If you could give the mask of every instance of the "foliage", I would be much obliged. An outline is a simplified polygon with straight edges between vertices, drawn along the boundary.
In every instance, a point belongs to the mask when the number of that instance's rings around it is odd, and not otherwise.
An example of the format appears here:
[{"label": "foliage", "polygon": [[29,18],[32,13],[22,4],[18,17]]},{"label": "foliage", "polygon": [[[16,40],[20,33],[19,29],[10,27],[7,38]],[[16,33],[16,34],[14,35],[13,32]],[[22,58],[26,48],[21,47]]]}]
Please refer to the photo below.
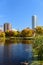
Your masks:
[{"label": "foliage", "polygon": [[4,32],[0,32],[0,37],[5,37],[5,33]]},{"label": "foliage", "polygon": [[[5,33],[3,32],[4,33],[0,32],[0,38],[1,36],[12,37],[30,37],[34,36],[38,38],[39,36],[43,35],[43,28],[40,26],[38,26],[33,30],[29,28],[27,28],[23,29],[20,33],[19,31],[7,30]],[[37,42],[37,41],[36,40],[36,42]],[[40,42],[41,42],[41,41],[40,40]]]},{"label": "foliage", "polygon": [[8,37],[15,37],[19,36],[19,31],[14,31],[10,30],[12,31],[7,30],[5,33],[5,36]]},{"label": "foliage", "polygon": [[43,28],[40,26],[38,26],[35,28],[36,34],[38,34],[42,35],[43,33]]},{"label": "foliage", "polygon": [[21,36],[24,37],[29,37],[33,36],[34,32],[32,29],[27,28],[21,31]]},{"label": "foliage", "polygon": [[38,54],[38,58],[39,60],[43,60],[43,46],[42,44],[39,48]]},{"label": "foliage", "polygon": [[33,62],[29,65],[43,65],[43,61],[31,61]]},{"label": "foliage", "polygon": [[37,54],[37,57],[38,60],[43,60],[43,36],[38,36],[40,37],[35,37],[35,39],[33,45],[33,51],[35,57]]}]

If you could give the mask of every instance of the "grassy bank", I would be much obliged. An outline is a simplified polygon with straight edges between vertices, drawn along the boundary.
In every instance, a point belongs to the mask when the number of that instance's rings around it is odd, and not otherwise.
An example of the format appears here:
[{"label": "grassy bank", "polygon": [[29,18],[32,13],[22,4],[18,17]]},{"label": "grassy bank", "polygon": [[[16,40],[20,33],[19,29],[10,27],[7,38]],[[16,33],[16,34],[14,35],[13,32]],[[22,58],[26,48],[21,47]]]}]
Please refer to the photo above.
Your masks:
[{"label": "grassy bank", "polygon": [[37,36],[34,38],[33,49],[33,54],[34,58],[38,59],[39,60],[43,60],[43,36]]},{"label": "grassy bank", "polygon": [[29,65],[43,65],[43,61],[31,61],[33,62]]}]

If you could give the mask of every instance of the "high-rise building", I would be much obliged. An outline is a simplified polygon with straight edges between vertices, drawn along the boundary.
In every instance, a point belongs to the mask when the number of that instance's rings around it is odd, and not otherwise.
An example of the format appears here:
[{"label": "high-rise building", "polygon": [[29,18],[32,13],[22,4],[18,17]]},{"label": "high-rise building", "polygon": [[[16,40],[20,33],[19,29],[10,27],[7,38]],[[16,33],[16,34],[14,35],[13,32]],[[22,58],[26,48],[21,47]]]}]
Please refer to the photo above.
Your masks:
[{"label": "high-rise building", "polygon": [[4,32],[6,32],[8,30],[12,30],[12,25],[9,23],[5,23],[4,26]]},{"label": "high-rise building", "polygon": [[37,18],[35,14],[33,17],[32,15],[32,29],[36,28],[37,24]]}]

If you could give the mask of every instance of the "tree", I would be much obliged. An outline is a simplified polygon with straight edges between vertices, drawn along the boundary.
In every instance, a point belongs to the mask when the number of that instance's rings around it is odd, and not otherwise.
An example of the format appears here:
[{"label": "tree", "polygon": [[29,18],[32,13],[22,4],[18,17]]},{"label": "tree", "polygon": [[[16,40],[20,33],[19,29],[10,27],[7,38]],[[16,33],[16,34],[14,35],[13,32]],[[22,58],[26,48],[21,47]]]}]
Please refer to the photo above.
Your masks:
[{"label": "tree", "polygon": [[24,37],[29,37],[33,36],[34,32],[34,31],[28,28],[25,29],[21,31],[21,36]]},{"label": "tree", "polygon": [[35,30],[36,30],[36,34],[42,34],[42,28],[43,27],[37,26]]},{"label": "tree", "polygon": [[5,37],[5,33],[4,32],[0,32],[0,37]]},{"label": "tree", "polygon": [[5,33],[5,36],[8,37],[18,37],[20,33],[19,31],[15,31],[11,30],[12,31],[7,30]]}]

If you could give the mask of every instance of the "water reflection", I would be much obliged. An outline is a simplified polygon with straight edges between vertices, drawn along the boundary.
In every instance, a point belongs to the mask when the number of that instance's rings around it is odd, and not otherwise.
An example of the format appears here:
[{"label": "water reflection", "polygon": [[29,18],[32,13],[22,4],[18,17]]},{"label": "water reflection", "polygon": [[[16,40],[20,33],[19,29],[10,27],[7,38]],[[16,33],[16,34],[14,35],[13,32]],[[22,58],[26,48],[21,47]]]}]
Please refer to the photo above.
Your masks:
[{"label": "water reflection", "polygon": [[[0,65],[20,65],[21,62],[24,62],[27,61],[27,62],[31,62],[32,61],[32,44],[28,44],[28,43],[22,44],[27,41],[22,41],[22,42],[19,41],[20,42],[16,41],[15,43],[12,43],[12,42],[7,42],[7,41],[4,44],[3,46],[0,46]],[[18,42],[18,43],[17,42]],[[22,42],[23,42],[23,43]]]},{"label": "water reflection", "polygon": [[4,46],[4,55],[3,53],[4,57],[3,59],[4,59],[3,63],[4,65],[9,64],[10,64],[10,44],[5,43]]},{"label": "water reflection", "polygon": [[3,63],[3,58],[4,50],[4,46],[0,46],[0,65],[4,64]]}]

